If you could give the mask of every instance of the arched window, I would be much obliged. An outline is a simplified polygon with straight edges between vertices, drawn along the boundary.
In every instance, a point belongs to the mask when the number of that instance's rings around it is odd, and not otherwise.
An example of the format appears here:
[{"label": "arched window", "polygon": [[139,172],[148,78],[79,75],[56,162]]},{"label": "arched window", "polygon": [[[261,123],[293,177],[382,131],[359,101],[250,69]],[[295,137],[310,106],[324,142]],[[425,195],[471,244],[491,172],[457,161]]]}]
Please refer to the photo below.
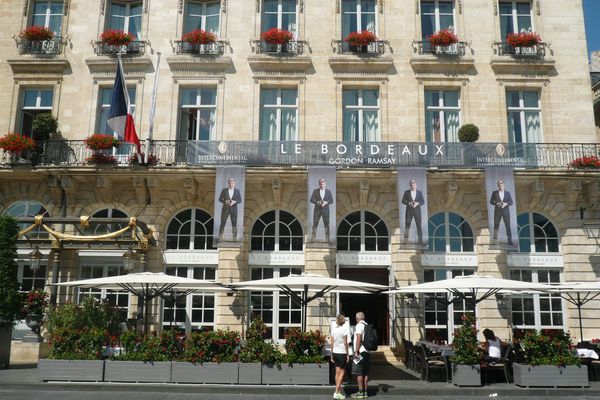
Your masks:
[{"label": "arched window", "polygon": [[337,251],[389,251],[389,236],[387,227],[382,219],[372,212],[361,210],[348,215],[340,222],[337,233]]},{"label": "arched window", "polygon": [[429,249],[434,252],[473,252],[475,242],[472,229],[468,223],[464,218],[457,214],[449,212],[443,212],[433,215],[429,220]]},{"label": "arched window", "polygon": [[[111,232],[116,231],[123,228],[128,225],[126,223],[122,224],[91,223],[91,229],[95,235],[107,233]],[[96,219],[103,218],[126,218],[129,216],[124,212],[115,208],[107,208],[98,211],[94,213],[91,217]]]},{"label": "arched window", "polygon": [[166,249],[193,250],[200,250],[213,249],[213,227],[214,221],[212,216],[203,210],[199,209],[186,209],[175,216],[168,225],[166,239]]},{"label": "arched window", "polygon": [[557,231],[554,225],[543,215],[536,213],[525,213],[519,215],[517,219],[518,226],[519,246],[519,252],[529,253],[559,252],[559,240]]},{"label": "arched window", "polygon": [[[44,206],[40,203],[36,201],[17,201],[10,206],[5,212],[5,215],[9,215],[16,218],[23,217],[34,217],[38,215],[42,215],[45,217],[49,217],[50,215]],[[24,236],[34,239],[46,238],[50,235],[41,227],[40,227],[33,230]],[[31,224],[27,223],[23,223],[18,225],[22,229],[29,227]]]},{"label": "arched window", "polygon": [[302,226],[298,219],[288,212],[281,210],[274,210],[265,213],[258,218],[254,224],[251,231],[251,251],[303,251],[303,233]]}]

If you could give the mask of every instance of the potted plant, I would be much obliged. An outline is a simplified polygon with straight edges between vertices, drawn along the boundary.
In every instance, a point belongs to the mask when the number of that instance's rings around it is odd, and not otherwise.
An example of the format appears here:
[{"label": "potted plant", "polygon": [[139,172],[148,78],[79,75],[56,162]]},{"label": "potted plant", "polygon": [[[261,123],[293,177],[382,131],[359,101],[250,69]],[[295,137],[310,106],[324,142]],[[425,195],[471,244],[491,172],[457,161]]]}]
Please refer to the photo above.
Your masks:
[{"label": "potted plant", "polygon": [[135,35],[129,33],[122,30],[108,30],[103,32],[100,36],[100,42],[107,45],[112,46],[126,46],[136,39]]},{"label": "potted plant", "polygon": [[10,360],[11,338],[13,325],[15,321],[20,313],[22,305],[22,296],[19,292],[19,283],[17,279],[17,253],[16,242],[19,229],[17,222],[11,216],[0,216],[0,293],[3,293],[0,297],[0,368],[8,367]]},{"label": "potted plant", "polygon": [[213,44],[216,40],[216,36],[214,33],[205,31],[200,29],[196,29],[187,33],[182,37],[182,41],[189,43],[193,45],[208,44]]},{"label": "potted plant", "polygon": [[538,45],[541,41],[540,35],[534,32],[520,32],[518,33],[509,33],[506,38],[506,43],[511,46],[517,48],[524,48],[522,47],[529,48]]},{"label": "potted plant", "polygon": [[261,39],[268,44],[279,45],[283,45],[288,43],[292,40],[294,36],[292,32],[284,30],[277,28],[271,28],[261,34]]},{"label": "potted plant", "polygon": [[460,142],[476,142],[479,138],[479,128],[473,124],[469,123],[461,126],[458,131],[458,138]]},{"label": "potted plant", "polygon": [[53,138],[53,136],[57,135],[58,127],[58,122],[56,118],[49,112],[45,112],[36,115],[33,120],[32,125],[33,136],[36,140],[40,140],[44,141]]},{"label": "potted plant", "polygon": [[35,147],[35,141],[31,138],[23,135],[19,133],[7,133],[6,135],[0,138],[0,148],[7,152],[8,152],[15,156],[19,156],[23,152],[29,150],[33,150]]},{"label": "potted plant", "polygon": [[569,165],[570,168],[579,169],[600,169],[600,159],[596,156],[582,156],[584,157],[579,157],[570,162]]},{"label": "potted plant", "polygon": [[114,147],[118,147],[120,143],[113,135],[99,134],[94,134],[85,140],[85,145],[90,149],[94,151],[106,150],[110,149]]},{"label": "potted plant", "polygon": [[451,359],[452,363],[452,381],[455,386],[481,386],[481,363],[483,355],[482,351],[479,347],[477,339],[477,330],[475,327],[475,317],[467,314],[461,317],[462,324],[454,334],[452,345],[454,351],[454,355]]},{"label": "potted plant", "polygon": [[[157,166],[160,161],[160,160],[157,156],[153,154],[149,154],[148,159],[148,163],[144,164],[145,157],[145,153],[141,153],[138,158],[138,154],[131,154],[128,161],[130,165],[138,165]],[[141,157],[142,163],[140,164],[139,160]]]},{"label": "potted plant", "polygon": [[51,30],[43,26],[36,25],[28,27],[19,33],[19,38],[30,41],[40,41],[51,40],[54,36],[54,32]]},{"label": "potted plant", "polygon": [[24,342],[42,342],[42,338],[40,335],[40,330],[41,328],[45,310],[48,305],[48,301],[49,295],[43,289],[34,289],[29,291],[25,299],[24,310],[26,322],[27,326],[32,330],[22,338]]},{"label": "potted plant", "polygon": [[520,342],[524,352],[524,363],[513,363],[514,384],[518,386],[533,387],[580,387],[589,386],[587,370],[587,366],[581,364],[581,360],[574,351],[568,333],[561,332],[553,335],[547,335],[537,331],[528,331]]},{"label": "potted plant", "polygon": [[274,366],[279,365],[283,362],[283,355],[279,350],[272,340],[266,338],[268,331],[266,326],[260,317],[256,317],[251,323],[246,332],[245,340],[242,344],[239,355],[239,384],[258,384],[263,383],[262,376],[263,371],[262,364]]},{"label": "potted plant", "polygon": [[99,165],[113,165],[118,164],[118,160],[112,155],[98,152],[94,152],[93,154],[85,158],[86,164]]},{"label": "potted plant", "polygon": [[373,32],[365,31],[358,32],[352,32],[343,40],[348,43],[351,51],[359,51],[368,52],[368,45],[378,40],[376,36]]},{"label": "potted plant", "polygon": [[427,38],[433,48],[438,46],[445,47],[450,46],[459,42],[458,36],[449,29],[443,29],[431,35]]}]

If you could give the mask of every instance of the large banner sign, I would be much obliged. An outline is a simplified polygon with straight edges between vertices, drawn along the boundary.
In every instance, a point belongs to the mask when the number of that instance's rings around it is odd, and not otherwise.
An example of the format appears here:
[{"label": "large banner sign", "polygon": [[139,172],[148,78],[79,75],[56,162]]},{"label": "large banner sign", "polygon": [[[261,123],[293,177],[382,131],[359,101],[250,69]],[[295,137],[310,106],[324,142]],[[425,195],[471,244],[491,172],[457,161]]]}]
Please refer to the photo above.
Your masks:
[{"label": "large banner sign", "polygon": [[489,231],[492,236],[491,245],[501,248],[506,248],[510,250],[518,250],[518,230],[517,221],[516,198],[513,169],[504,167],[485,168]]},{"label": "large banner sign", "polygon": [[535,167],[544,162],[539,156],[538,144],[506,143],[435,143],[393,142],[311,142],[288,141],[283,142],[273,141],[188,141],[177,149],[177,161],[184,159],[189,165],[222,165],[233,164],[251,166],[290,165],[312,165],[358,167],[425,167],[430,166],[462,168],[493,166]]},{"label": "large banner sign", "polygon": [[316,242],[325,242],[334,243],[336,239],[336,167],[308,167],[308,204],[307,221],[309,237],[309,241]]},{"label": "large banner sign", "polygon": [[399,216],[400,220],[401,244],[415,246],[427,246],[428,242],[428,234],[427,187],[426,170],[423,168],[399,168],[397,175],[397,188],[399,199],[400,209]]},{"label": "large banner sign", "polygon": [[239,241],[243,234],[244,208],[243,204],[245,183],[245,168],[242,166],[225,166],[216,168],[214,225],[213,234],[214,238],[219,241]]}]

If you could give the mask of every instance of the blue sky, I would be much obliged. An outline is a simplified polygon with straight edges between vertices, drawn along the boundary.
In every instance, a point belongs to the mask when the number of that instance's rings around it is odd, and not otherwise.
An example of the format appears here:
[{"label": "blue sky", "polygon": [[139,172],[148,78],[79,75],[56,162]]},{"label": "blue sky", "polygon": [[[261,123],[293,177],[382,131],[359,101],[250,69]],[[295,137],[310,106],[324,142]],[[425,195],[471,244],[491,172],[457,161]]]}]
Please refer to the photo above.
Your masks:
[{"label": "blue sky", "polygon": [[594,50],[600,50],[600,0],[583,0],[584,8],[586,31],[587,38],[588,52],[589,53]]}]

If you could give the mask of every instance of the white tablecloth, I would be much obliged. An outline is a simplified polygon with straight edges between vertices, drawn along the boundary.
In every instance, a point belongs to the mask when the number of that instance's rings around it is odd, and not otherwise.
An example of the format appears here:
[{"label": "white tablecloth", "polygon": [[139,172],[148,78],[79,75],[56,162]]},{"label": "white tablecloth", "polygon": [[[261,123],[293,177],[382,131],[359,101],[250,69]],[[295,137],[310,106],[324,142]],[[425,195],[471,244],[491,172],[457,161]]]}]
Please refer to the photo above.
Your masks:
[{"label": "white tablecloth", "polygon": [[599,357],[597,353],[593,350],[589,349],[577,349],[577,352],[580,357],[586,358],[599,359]]}]

